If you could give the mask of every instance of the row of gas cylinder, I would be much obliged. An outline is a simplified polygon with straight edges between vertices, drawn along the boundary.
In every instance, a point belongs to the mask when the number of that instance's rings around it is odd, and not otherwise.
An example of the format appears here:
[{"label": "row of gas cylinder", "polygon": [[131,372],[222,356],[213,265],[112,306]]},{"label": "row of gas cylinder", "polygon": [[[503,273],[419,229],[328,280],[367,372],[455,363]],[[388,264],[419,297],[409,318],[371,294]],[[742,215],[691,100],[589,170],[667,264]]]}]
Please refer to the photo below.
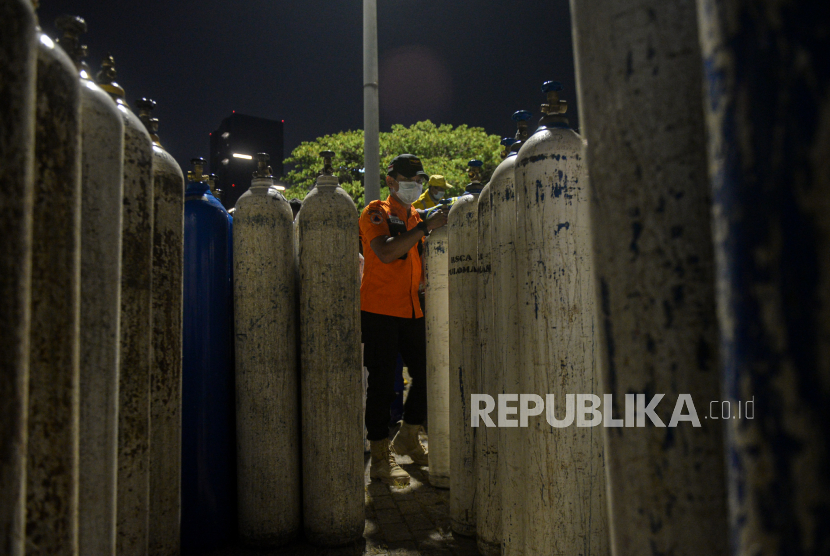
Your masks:
[{"label": "row of gas cylinder", "polygon": [[592,555],[608,552],[602,435],[588,428],[549,428],[544,421],[514,428],[472,427],[472,394],[489,394],[494,400],[508,392],[516,403],[520,392],[551,394],[564,400],[566,393],[599,393],[598,374],[594,354],[592,248],[589,227],[589,191],[583,139],[568,126],[559,82],[546,82],[542,88],[548,95],[537,130],[528,138],[529,111],[518,111],[512,116],[518,127],[515,138],[502,139],[505,157],[484,186],[475,161],[470,162],[472,181],[465,195],[453,201],[446,226],[431,233],[425,245],[429,407],[429,483],[450,489],[450,515],[453,532],[476,537],[480,554],[540,554],[573,552],[590,538]]},{"label": "row of gas cylinder", "polygon": [[[29,0],[2,1],[0,16],[9,32],[0,37],[0,91],[2,126],[0,181],[5,191],[2,262],[2,423],[0,445],[0,555],[168,555],[212,549],[239,535],[246,544],[273,546],[295,537],[304,522],[307,537],[321,546],[358,540],[364,528],[357,210],[332,175],[330,160],[294,223],[288,202],[273,186],[267,155],[261,155],[251,188],[236,204],[235,222],[210,191],[202,160],[196,158],[186,186],[180,166],[160,145],[152,100],[139,100],[140,118],[131,111],[115,78],[114,60],[107,58],[96,80],[83,62],[85,48],[77,41],[86,24],[80,17],[62,17],[57,23],[65,35],[57,42],[41,32]],[[300,427],[300,398],[308,409]]]},{"label": "row of gas cylinder", "polygon": [[[426,241],[430,482],[450,486],[450,522],[456,534],[475,535],[481,554],[769,555],[830,553],[827,409],[830,405],[830,228],[826,210],[830,203],[830,56],[828,9],[769,2],[760,11],[752,0],[612,2],[588,0],[571,3],[582,138],[568,127],[555,82],[544,84],[548,97],[538,129],[527,139],[523,131],[486,186],[455,201],[445,230],[435,230]],[[599,399],[602,424],[553,425],[565,414],[568,394]],[[497,401],[490,418],[499,427],[474,426],[473,394],[487,394]]]},{"label": "row of gas cylinder", "polygon": [[364,529],[359,298],[359,261],[353,238],[357,237],[357,209],[332,175],[331,152],[324,152],[325,166],[295,219],[289,203],[274,185],[266,153],[259,153],[251,187],[237,201],[232,218],[211,192],[198,158],[185,194],[185,213],[182,425],[183,429],[182,544],[186,550],[209,550],[238,536],[244,544],[266,547],[282,546],[304,529],[307,540],[324,547],[358,541]]},{"label": "row of gas cylinder", "polygon": [[[452,528],[479,537],[481,551],[509,554],[737,554],[825,554],[830,546],[827,409],[830,405],[828,173],[830,73],[826,7],[820,3],[766,3],[761,11],[753,0],[700,0],[693,2],[574,2],[572,15],[584,143],[565,125],[553,83],[540,129],[498,168],[485,189],[455,202],[446,231],[446,318],[427,299],[430,327],[448,326],[447,369],[430,369],[430,388],[444,391],[444,424],[436,394],[430,394],[430,474],[451,487]],[[2,196],[0,408],[0,550],[17,554],[175,554],[179,543],[178,470],[182,469],[182,539],[215,539],[236,522],[214,517],[234,506],[234,465],[239,476],[239,532],[252,544],[274,544],[296,533],[301,516],[309,538],[320,544],[340,544],[359,537],[363,522],[355,209],[325,172],[288,233],[288,211],[261,168],[248,209],[240,198],[233,226],[195,169],[182,207],[182,175],[123,102],[110,61],[96,86],[50,38],[38,33],[29,1],[0,1],[0,181]],[[693,396],[702,426],[549,427],[538,417],[527,427],[475,430],[467,425],[473,393],[590,394],[613,394],[617,417],[629,395]],[[715,421],[711,403],[756,402],[756,416]],[[298,380],[288,344],[297,345],[283,301],[293,299],[299,319],[302,378]],[[441,232],[428,239],[429,290],[438,292]],[[289,365],[284,377],[255,364],[281,349]],[[271,410],[291,402],[278,396],[303,397],[293,424]],[[251,287],[236,304],[235,342],[231,343],[231,291]],[[178,394],[177,341],[186,347],[182,398]],[[194,299],[178,340],[182,288]],[[68,19],[64,49],[79,50]],[[227,396],[247,399],[236,416]],[[225,438],[221,454],[210,450],[215,437]],[[302,450],[291,444],[291,430],[301,438]],[[277,235],[295,249],[278,249]]]},{"label": "row of gas cylinder", "polygon": [[183,177],[180,168],[158,143],[157,121],[149,116],[155,102],[142,98],[140,119],[130,110],[116,81],[113,59],[106,59],[96,81],[83,61],[85,50],[77,38],[86,29],[83,19],[63,16],[57,23],[65,35],[57,42],[40,31],[30,1],[5,1],[0,4],[5,30],[0,39],[2,142],[0,178],[4,192],[3,216],[2,375],[3,394],[0,522],[2,554],[132,554],[169,553],[161,547],[178,541],[180,345]]}]

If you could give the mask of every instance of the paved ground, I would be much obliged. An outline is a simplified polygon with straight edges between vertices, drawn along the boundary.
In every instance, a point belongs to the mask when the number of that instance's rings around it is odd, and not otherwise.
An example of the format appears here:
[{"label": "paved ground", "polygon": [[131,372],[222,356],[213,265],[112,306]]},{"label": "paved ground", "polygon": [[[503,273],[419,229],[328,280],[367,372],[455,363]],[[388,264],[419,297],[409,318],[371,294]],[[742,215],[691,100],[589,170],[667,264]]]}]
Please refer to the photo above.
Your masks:
[{"label": "paved ground", "polygon": [[426,470],[413,465],[408,457],[399,457],[399,461],[412,477],[410,486],[404,489],[391,488],[378,481],[370,482],[368,475],[369,457],[367,453],[366,458],[366,491],[365,495],[366,523],[363,540],[354,546],[334,549],[323,549],[314,547],[301,539],[286,547],[272,550],[254,550],[239,546],[213,552],[209,556],[417,556],[472,556],[478,554],[474,538],[455,537],[451,534],[448,514],[449,506],[449,490],[435,489],[429,484]]},{"label": "paved ground", "polygon": [[[365,503],[366,519],[363,539],[354,546],[331,549],[317,548],[300,539],[288,546],[279,549],[259,550],[238,546],[216,551],[202,556],[473,556],[478,555],[475,539],[452,536],[449,519],[449,490],[433,488],[429,483],[427,470],[414,465],[409,457],[397,457],[398,461],[411,476],[411,484],[405,489],[392,488],[379,481],[369,481],[369,457],[368,452],[365,456]],[[405,389],[404,398],[408,393],[410,378],[404,367]],[[396,427],[390,430],[390,441],[397,431]]]}]

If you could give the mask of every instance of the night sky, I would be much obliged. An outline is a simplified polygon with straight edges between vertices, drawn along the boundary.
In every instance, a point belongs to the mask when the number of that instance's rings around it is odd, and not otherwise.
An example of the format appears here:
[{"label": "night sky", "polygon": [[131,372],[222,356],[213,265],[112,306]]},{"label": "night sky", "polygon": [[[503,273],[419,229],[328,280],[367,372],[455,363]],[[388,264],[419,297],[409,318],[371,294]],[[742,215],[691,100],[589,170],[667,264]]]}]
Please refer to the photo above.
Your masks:
[{"label": "night sky", "polygon": [[[89,30],[80,40],[90,48],[87,61],[96,74],[106,52],[115,58],[118,79],[135,111],[134,100],[143,96],[156,100],[162,143],[187,171],[194,156],[208,157],[209,135],[232,112],[285,121],[285,157],[301,142],[334,132],[363,127],[362,72],[362,0],[240,1],[163,2],[159,0],[42,0],[39,12],[42,28],[55,39],[59,36],[53,22],[61,13],[84,16]],[[509,116],[517,109],[529,109],[537,116],[544,97],[539,88],[546,79],[563,81],[571,126],[578,127],[568,0],[491,1],[465,2],[450,0],[378,0],[380,129],[387,132],[394,123],[409,125],[420,120],[482,127],[489,133],[512,136],[515,128]]]}]

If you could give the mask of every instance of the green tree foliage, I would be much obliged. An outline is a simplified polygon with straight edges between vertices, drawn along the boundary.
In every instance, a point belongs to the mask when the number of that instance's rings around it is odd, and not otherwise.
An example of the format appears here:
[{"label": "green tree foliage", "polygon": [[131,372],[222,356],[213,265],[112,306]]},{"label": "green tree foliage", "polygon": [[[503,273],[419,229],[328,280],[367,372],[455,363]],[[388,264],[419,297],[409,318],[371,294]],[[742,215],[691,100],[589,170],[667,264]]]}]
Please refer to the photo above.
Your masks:
[{"label": "green tree foliage", "polygon": [[[484,129],[462,125],[455,127],[446,124],[436,125],[428,120],[407,127],[397,124],[392,126],[391,132],[380,133],[380,174],[381,198],[385,199],[389,191],[385,184],[386,168],[395,155],[409,153],[419,156],[427,174],[443,174],[452,186],[448,196],[455,196],[461,194],[469,180],[466,174],[469,159],[482,159],[485,182],[501,160],[500,136],[487,134]],[[360,171],[364,166],[362,130],[352,130],[324,136],[310,142],[304,142],[294,149],[284,163],[295,165],[286,178],[292,186],[285,191],[287,198],[303,198],[315,182],[317,174],[322,167],[321,151],[330,150],[335,152],[333,164],[341,185],[351,196],[359,209],[364,206],[362,175]]]}]

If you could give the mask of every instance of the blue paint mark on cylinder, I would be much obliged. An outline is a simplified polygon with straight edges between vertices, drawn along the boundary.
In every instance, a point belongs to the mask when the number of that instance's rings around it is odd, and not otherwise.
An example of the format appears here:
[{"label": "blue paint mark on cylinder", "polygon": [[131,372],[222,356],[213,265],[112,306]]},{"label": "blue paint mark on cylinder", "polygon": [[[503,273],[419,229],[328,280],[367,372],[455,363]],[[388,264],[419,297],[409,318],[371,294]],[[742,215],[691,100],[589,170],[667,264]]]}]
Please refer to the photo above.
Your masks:
[{"label": "blue paint mark on cylinder", "polygon": [[827,33],[830,17],[826,4],[766,2],[760,11],[752,0],[701,0],[705,26],[701,34],[708,91],[706,108],[710,115],[710,150],[720,297],[725,397],[733,406],[752,400],[758,414],[728,422],[727,435],[732,554],[746,554],[763,545],[765,554],[823,554],[830,550],[830,434],[826,431],[830,415],[830,371],[827,293],[830,277],[827,263],[830,235],[826,211],[830,197],[826,173],[820,162],[830,151],[830,37]]}]

